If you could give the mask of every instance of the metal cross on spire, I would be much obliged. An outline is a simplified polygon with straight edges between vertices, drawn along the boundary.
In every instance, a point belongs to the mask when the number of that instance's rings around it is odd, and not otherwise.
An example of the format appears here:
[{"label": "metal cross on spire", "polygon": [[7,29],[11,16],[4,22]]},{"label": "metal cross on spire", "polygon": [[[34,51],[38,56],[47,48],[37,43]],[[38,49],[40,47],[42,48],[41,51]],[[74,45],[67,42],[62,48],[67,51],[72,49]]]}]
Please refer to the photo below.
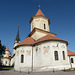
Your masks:
[{"label": "metal cross on spire", "polygon": [[40,6],[39,4],[39,8],[40,10]]}]

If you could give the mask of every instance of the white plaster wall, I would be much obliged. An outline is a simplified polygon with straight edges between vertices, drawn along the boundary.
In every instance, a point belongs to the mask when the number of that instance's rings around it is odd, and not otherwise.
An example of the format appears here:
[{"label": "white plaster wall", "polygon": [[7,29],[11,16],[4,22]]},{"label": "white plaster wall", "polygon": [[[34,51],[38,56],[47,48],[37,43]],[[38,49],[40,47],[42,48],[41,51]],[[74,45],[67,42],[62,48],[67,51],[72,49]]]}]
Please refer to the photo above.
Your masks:
[{"label": "white plaster wall", "polygon": [[13,66],[15,65],[15,55],[12,59],[11,57],[11,61],[10,65]]},{"label": "white plaster wall", "polygon": [[[72,68],[75,68],[75,55],[71,56],[73,55],[69,56],[68,57],[68,62],[69,60],[70,67],[70,69],[72,64]],[[71,63],[71,58],[73,58],[73,63]]]},{"label": "white plaster wall", "polygon": [[[33,59],[34,63],[34,67],[53,67],[51,68],[55,67],[53,68],[58,67],[56,68],[60,67],[63,67],[63,65],[65,69],[67,67],[68,69],[69,65],[68,61],[67,50],[66,43],[62,42],[57,41],[59,42],[55,41],[47,41],[49,42],[44,42],[39,45],[35,46],[34,51],[34,58]],[[44,52],[44,48],[43,50],[44,45],[45,47],[49,46],[50,48],[47,54],[43,54]],[[54,51],[58,51],[58,54],[59,60],[55,60],[54,53]],[[36,54],[36,47],[41,48],[40,53],[38,53],[37,57]],[[62,51],[65,51],[65,60],[63,60],[62,53]],[[66,48],[62,48],[62,45],[66,46],[64,47]],[[58,47],[55,46],[57,46],[58,43]],[[53,47],[54,45],[55,47]]]},{"label": "white plaster wall", "polygon": [[[9,66],[9,59],[5,58],[4,59],[3,57],[2,62],[3,60],[2,65]],[[6,62],[7,60],[7,64]]]},{"label": "white plaster wall", "polygon": [[[17,70],[20,70],[20,68],[24,68],[28,67],[31,68],[32,64],[32,46],[20,46],[22,47],[18,47],[16,50],[15,59],[15,67],[13,67]],[[21,63],[21,57],[22,53],[24,56],[24,63]],[[31,52],[29,57],[27,54],[27,51],[30,51]],[[19,52],[18,56],[17,53],[17,52]],[[24,51],[23,53],[21,52]]]},{"label": "white plaster wall", "polygon": [[[44,17],[40,16],[38,17],[34,17],[31,23],[31,32],[35,27],[46,31],[49,31],[49,26],[48,19]],[[46,29],[44,29],[44,23],[46,25]]]},{"label": "white plaster wall", "polygon": [[4,57],[9,57],[9,51],[5,51]]},{"label": "white plaster wall", "polygon": [[[47,42],[43,42],[38,44],[33,47],[33,69],[36,70],[34,69],[38,70],[37,69],[43,70],[56,68],[59,69],[65,69],[63,68],[67,69],[71,67],[70,66],[67,54],[67,47],[65,42],[59,41],[45,41]],[[30,69],[31,71],[32,63],[32,46],[21,46],[16,49],[15,62],[15,68],[14,66],[15,70],[19,71],[23,69],[24,71],[28,70],[27,71]],[[58,51],[58,56],[59,60],[55,60],[54,53],[54,51]],[[48,47],[49,46],[48,52],[44,54],[44,47]],[[21,54],[25,55],[24,56],[24,63],[21,63]],[[63,60],[62,51],[65,51],[65,60]],[[29,57],[27,54],[27,49],[29,52],[29,49],[31,54]],[[36,51],[36,47],[38,47],[37,53]],[[23,53],[21,52],[24,51]],[[58,43],[58,47],[57,45]],[[17,54],[18,52],[18,56]]]},{"label": "white plaster wall", "polygon": [[40,31],[37,30],[31,37],[36,40],[37,40],[45,36],[46,35],[48,35],[55,36],[55,35],[48,33]]},{"label": "white plaster wall", "polygon": [[17,41],[15,41],[14,46],[14,47],[18,45],[20,42],[20,40],[18,44]]},{"label": "white plaster wall", "polygon": [[13,54],[15,54],[15,49],[13,49]]}]

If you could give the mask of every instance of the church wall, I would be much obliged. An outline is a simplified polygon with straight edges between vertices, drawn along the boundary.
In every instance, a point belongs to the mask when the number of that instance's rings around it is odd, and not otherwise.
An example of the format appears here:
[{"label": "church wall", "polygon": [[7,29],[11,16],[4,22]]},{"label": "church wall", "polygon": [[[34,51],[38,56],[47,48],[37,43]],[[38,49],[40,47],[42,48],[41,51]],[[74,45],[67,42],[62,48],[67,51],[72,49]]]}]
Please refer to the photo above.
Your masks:
[{"label": "church wall", "polygon": [[[49,31],[49,26],[48,19],[47,19],[43,17],[39,16],[40,17],[34,17],[32,22],[31,23],[31,32],[35,27],[43,30]],[[46,25],[46,29],[44,29],[44,23]]]},{"label": "church wall", "polygon": [[2,61],[2,65],[7,66],[9,66],[9,59],[5,58],[3,58]]},{"label": "church wall", "polygon": [[10,65],[13,66],[15,65],[15,55],[12,59],[11,57],[11,61]]},{"label": "church wall", "polygon": [[[15,62],[15,68],[14,66],[15,70],[31,70],[32,64],[32,46],[22,46],[16,49]],[[24,62],[22,64],[21,61],[21,55],[24,55]]]},{"label": "church wall", "polygon": [[[70,68],[75,68],[75,54],[74,56],[70,55],[72,56],[68,56],[68,60],[70,65]],[[71,62],[71,58],[73,58],[73,63]]]},{"label": "church wall", "polygon": [[[37,45],[34,49],[34,59],[33,57],[34,63],[34,68],[41,68],[39,69],[48,68],[59,68],[57,67],[62,68],[64,69],[65,68],[69,68],[69,64],[68,60],[67,51],[66,43],[62,42],[57,41],[59,42],[55,41],[46,41],[48,42],[44,42],[39,45]],[[54,51],[58,51],[58,59],[60,60],[55,60],[54,53]],[[62,53],[62,51],[65,51],[65,60],[63,60]],[[36,53],[36,47],[38,47],[38,51]],[[40,52],[39,50],[40,47]],[[45,48],[44,49],[44,47],[45,47]]]},{"label": "church wall", "polygon": [[49,33],[45,33],[41,31],[36,31],[31,37],[36,40],[37,40],[44,36],[49,34],[53,36],[55,36]]}]

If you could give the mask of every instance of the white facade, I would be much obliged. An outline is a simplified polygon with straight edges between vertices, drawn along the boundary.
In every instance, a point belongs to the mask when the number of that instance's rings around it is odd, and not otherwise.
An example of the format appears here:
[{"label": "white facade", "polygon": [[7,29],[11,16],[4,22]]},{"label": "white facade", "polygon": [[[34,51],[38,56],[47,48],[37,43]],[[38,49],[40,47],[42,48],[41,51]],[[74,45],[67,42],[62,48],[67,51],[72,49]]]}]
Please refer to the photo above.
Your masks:
[{"label": "white facade", "polygon": [[10,62],[9,58],[2,58],[1,61],[2,61],[2,65],[7,66],[11,65],[10,64]]},{"label": "white facade", "polygon": [[[40,43],[38,46],[38,44],[34,46],[33,47],[33,70],[36,71],[40,71],[53,70],[53,68],[57,70],[57,69],[61,69],[60,70],[65,68],[66,69],[70,68],[70,64],[68,60],[67,51],[66,43],[57,41],[46,41],[48,42]],[[16,49],[16,53],[15,58],[16,56],[15,61],[15,68],[14,66],[15,70],[22,71],[31,71],[32,69],[32,46],[23,46],[21,47],[20,47]],[[55,58],[54,51],[58,51],[58,60],[55,60]],[[24,61],[22,64],[21,61],[21,55],[24,55]],[[63,60],[63,56],[62,51],[66,52],[65,53],[65,60]],[[46,52],[44,48],[48,48],[48,49]],[[26,53],[29,52],[29,54]],[[37,52],[36,50],[37,47]]]},{"label": "white facade", "polygon": [[[31,32],[34,28],[38,28],[46,31],[49,31],[49,25],[48,18],[41,16],[35,16],[37,17],[34,16],[32,21],[31,24]],[[44,25],[45,25],[45,26],[44,27]]]}]

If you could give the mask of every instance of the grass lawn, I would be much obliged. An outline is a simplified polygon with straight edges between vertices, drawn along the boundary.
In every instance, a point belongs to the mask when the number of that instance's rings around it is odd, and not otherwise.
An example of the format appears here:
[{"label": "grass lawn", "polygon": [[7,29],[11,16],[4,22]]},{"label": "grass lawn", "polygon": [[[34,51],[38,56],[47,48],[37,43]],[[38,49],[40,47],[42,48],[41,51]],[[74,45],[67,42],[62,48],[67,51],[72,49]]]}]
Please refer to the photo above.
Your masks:
[{"label": "grass lawn", "polygon": [[14,69],[14,67],[4,67],[4,69],[8,69],[11,70],[9,69]]},{"label": "grass lawn", "polygon": [[71,71],[75,71],[75,68],[71,68],[73,69],[68,69],[62,71],[68,72]]}]

